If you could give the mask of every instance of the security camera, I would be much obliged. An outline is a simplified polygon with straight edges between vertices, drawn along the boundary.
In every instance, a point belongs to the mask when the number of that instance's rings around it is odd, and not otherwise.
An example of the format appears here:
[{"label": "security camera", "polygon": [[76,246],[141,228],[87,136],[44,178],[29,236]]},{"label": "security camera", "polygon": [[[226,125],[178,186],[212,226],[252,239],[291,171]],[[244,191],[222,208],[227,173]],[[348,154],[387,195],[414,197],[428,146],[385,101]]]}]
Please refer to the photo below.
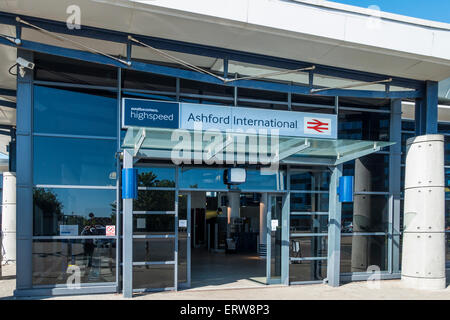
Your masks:
[{"label": "security camera", "polygon": [[33,70],[35,66],[35,64],[24,59],[20,57],[18,58],[17,58],[16,62],[20,67],[27,68],[31,70]]}]

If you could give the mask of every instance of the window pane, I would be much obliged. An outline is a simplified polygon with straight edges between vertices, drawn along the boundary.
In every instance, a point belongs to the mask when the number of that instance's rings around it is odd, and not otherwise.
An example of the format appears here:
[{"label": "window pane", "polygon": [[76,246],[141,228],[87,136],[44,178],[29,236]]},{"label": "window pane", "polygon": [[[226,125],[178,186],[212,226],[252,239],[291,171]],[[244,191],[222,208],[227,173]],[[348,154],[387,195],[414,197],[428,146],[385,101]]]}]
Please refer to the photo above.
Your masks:
[{"label": "window pane", "polygon": [[382,195],[354,195],[354,203],[349,203],[343,204],[342,211],[342,233],[361,232],[388,232],[388,221],[389,197]]},{"label": "window pane", "polygon": [[206,189],[210,188],[211,190],[218,189],[227,189],[223,181],[223,169],[211,168],[180,168],[180,188],[184,189],[193,188],[202,188]]},{"label": "window pane", "polygon": [[240,185],[239,188],[242,190],[277,190],[277,191],[286,189],[286,175],[284,171],[280,171],[275,174],[261,174],[261,170],[246,170],[246,182]]},{"label": "window pane", "polygon": [[344,139],[367,140],[374,141],[389,141],[390,114],[388,113],[360,112],[362,111],[346,110],[340,109],[338,123],[339,128],[338,133],[338,139]]},{"label": "window pane", "polygon": [[164,261],[174,261],[174,253],[175,249],[174,244],[174,239],[133,239],[133,261],[136,262]]},{"label": "window pane", "polygon": [[372,191],[377,192],[385,192],[389,191],[389,156],[382,154],[373,154],[355,160],[354,172],[355,182],[355,192],[368,192]]},{"label": "window pane", "polygon": [[381,272],[387,270],[387,236],[384,235],[380,236],[368,236],[355,235],[351,236],[341,236],[341,263],[340,265],[341,273],[360,272],[366,272],[369,267],[374,265],[379,267]]},{"label": "window pane", "polygon": [[291,212],[328,212],[329,200],[328,193],[319,193],[321,194],[313,193],[315,194],[307,193],[291,193],[290,208]]},{"label": "window pane", "polygon": [[138,198],[134,201],[133,210],[136,211],[175,211],[175,191],[156,191],[138,190]]},{"label": "window pane", "polygon": [[171,214],[133,214],[133,232],[135,235],[166,234],[174,234],[175,230],[175,215]]},{"label": "window pane", "polygon": [[328,233],[328,215],[290,215],[290,233]]},{"label": "window pane", "polygon": [[34,137],[34,184],[68,185],[112,186],[116,186],[116,161],[115,157],[116,149],[116,141],[84,139],[61,138],[45,137]]},{"label": "window pane", "polygon": [[314,236],[310,237],[290,237],[290,257],[295,258],[321,257],[327,257],[327,247],[328,249],[327,240],[327,236]]},{"label": "window pane", "polygon": [[330,173],[325,171],[319,171],[317,172],[304,172],[291,174],[291,179],[290,184],[291,190],[320,191],[329,191],[329,183]]},{"label": "window pane", "polygon": [[[116,241],[113,239],[81,239],[79,240],[33,240],[32,255],[32,281],[34,286],[39,285],[45,285],[66,284],[73,271],[71,271],[79,268],[81,277],[80,276],[81,283],[116,282]],[[69,270],[69,266],[72,266]]]},{"label": "window pane", "polygon": [[82,235],[80,236],[105,235],[106,230],[105,225],[116,225],[116,190],[61,189],[53,188],[34,188],[33,193],[33,214],[34,218],[33,229],[35,236],[39,236]]},{"label": "window pane", "polygon": [[151,289],[173,287],[174,285],[174,265],[148,265],[146,266],[133,266],[133,289]]},{"label": "window pane", "polygon": [[325,279],[327,276],[327,260],[318,260],[316,261],[291,261],[289,268],[289,278],[290,282],[311,281],[319,281]]},{"label": "window pane", "polygon": [[113,98],[73,91],[57,89],[46,87],[34,86],[34,131],[40,133],[64,134],[83,135],[106,136],[115,137],[117,133],[117,100]]},{"label": "window pane", "polygon": [[158,168],[154,167],[148,168],[150,167],[140,168],[138,166],[138,186],[143,187],[175,187],[175,167],[167,168]]}]

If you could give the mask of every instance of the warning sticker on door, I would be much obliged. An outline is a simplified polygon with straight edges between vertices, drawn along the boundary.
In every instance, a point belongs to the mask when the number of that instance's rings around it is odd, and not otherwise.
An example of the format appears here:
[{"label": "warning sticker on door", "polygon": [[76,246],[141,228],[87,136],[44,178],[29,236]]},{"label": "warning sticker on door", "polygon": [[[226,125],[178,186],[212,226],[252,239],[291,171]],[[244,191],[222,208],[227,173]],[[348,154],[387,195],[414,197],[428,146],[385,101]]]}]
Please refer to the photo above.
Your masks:
[{"label": "warning sticker on door", "polygon": [[106,228],[106,236],[115,236],[115,226],[113,225],[107,225]]}]

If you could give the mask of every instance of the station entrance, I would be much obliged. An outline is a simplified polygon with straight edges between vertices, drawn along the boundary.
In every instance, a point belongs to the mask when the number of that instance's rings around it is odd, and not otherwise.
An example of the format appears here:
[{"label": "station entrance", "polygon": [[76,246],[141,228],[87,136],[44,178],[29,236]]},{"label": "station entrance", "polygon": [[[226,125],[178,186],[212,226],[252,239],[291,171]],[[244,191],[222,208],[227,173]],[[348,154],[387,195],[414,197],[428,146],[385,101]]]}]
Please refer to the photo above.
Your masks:
[{"label": "station entrance", "polygon": [[[212,192],[196,191],[182,194],[182,196],[190,198],[191,253],[190,262],[192,288],[208,288],[249,287],[260,286],[272,283],[281,283],[281,249],[282,227],[281,223],[282,211],[282,195],[276,195],[265,193],[248,193],[236,190],[227,192]],[[179,208],[183,210],[183,203]]]},{"label": "station entrance", "polygon": [[[208,165],[212,150],[210,146],[190,145],[191,164],[175,164],[172,155],[176,144],[171,137],[172,131],[141,128],[129,128],[123,143],[122,174],[122,265],[122,282],[124,295],[130,297],[133,292],[145,292],[191,288],[228,288],[320,282],[327,281],[331,286],[339,283],[339,256],[341,232],[341,198],[344,194],[345,180],[341,181],[343,171],[342,164],[377,151],[392,143],[349,140],[332,140],[305,138],[280,138],[279,150],[271,156],[279,161],[276,170],[269,170],[268,166],[242,165]],[[244,170],[246,178],[237,184],[227,183],[225,172],[232,168]],[[239,136],[223,139],[218,148],[220,152]],[[252,145],[246,141],[244,159],[251,157]],[[353,198],[352,191],[345,192]]]}]

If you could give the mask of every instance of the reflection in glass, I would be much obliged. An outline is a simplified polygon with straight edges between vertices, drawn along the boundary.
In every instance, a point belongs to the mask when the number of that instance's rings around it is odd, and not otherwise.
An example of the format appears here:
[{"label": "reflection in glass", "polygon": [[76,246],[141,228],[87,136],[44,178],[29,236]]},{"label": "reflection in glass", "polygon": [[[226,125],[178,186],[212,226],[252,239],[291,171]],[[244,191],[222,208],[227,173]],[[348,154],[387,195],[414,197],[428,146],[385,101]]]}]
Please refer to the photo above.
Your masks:
[{"label": "reflection in glass", "polygon": [[384,113],[364,112],[352,110],[346,110],[340,109],[338,123],[338,139],[368,140],[373,141],[389,141],[390,117],[390,113]]},{"label": "reflection in glass", "polygon": [[329,185],[330,173],[327,171],[312,171],[310,172],[306,172],[292,173],[291,175],[290,186],[291,190],[318,191],[329,191]]},{"label": "reflection in glass", "polygon": [[246,182],[240,185],[239,188],[242,190],[275,190],[280,191],[286,189],[286,175],[284,171],[279,171],[273,174],[261,174],[261,170],[251,170],[247,169],[246,172],[247,176],[246,177]]},{"label": "reflection in glass", "polygon": [[368,236],[355,235],[351,236],[341,236],[341,263],[340,265],[341,273],[360,272],[367,272],[367,270],[370,266],[374,265],[379,267],[381,271],[387,271],[387,236],[385,235],[377,236],[379,235]]},{"label": "reflection in glass", "polygon": [[33,230],[35,236],[58,236],[63,235],[72,236],[105,235],[106,230],[105,226],[116,224],[116,190],[69,189],[49,188],[34,188],[33,193]]},{"label": "reflection in glass", "polygon": [[32,253],[32,279],[33,285],[52,285],[69,283],[73,284],[69,278],[73,273],[73,270],[79,270],[81,283],[89,283],[112,282],[116,281],[116,241],[113,239],[79,239],[75,240],[33,240]]},{"label": "reflection in glass", "polygon": [[327,236],[313,236],[309,237],[290,237],[290,258],[298,258],[321,257],[327,257],[327,251],[328,247],[327,242]]},{"label": "reflection in glass", "polygon": [[289,282],[314,281],[319,281],[325,279],[327,276],[327,260],[315,260],[313,261],[291,261],[289,267]]},{"label": "reflection in glass", "polygon": [[52,88],[39,86],[34,86],[34,120],[33,124],[35,132],[41,133],[62,134],[115,137],[117,133],[117,100],[113,98],[73,91]]},{"label": "reflection in glass", "polygon": [[389,191],[389,155],[379,154],[373,154],[355,160],[355,171],[354,175],[355,187],[355,192],[385,192]]},{"label": "reflection in glass", "polygon": [[136,235],[164,234],[174,234],[175,230],[175,214],[133,214],[133,234]]},{"label": "reflection in glass", "polygon": [[291,193],[290,208],[291,212],[328,212],[329,198],[328,193]]},{"label": "reflection in glass", "polygon": [[133,207],[134,211],[175,211],[175,191],[158,191],[138,190],[138,197],[133,203]]},{"label": "reflection in glass", "polygon": [[153,265],[137,266],[133,266],[133,289],[155,289],[173,287],[174,285],[174,265],[161,264],[163,265]]},{"label": "reflection in glass", "polygon": [[106,140],[84,139],[61,138],[34,136],[34,184],[67,185],[108,186],[116,186],[116,162],[115,155],[117,146],[116,141]]},{"label": "reflection in glass", "polygon": [[213,190],[220,189],[227,189],[223,181],[223,169],[217,168],[180,168],[180,174],[179,181],[181,189],[191,189],[189,188],[209,189]]},{"label": "reflection in glass", "polygon": [[341,225],[342,227],[341,231],[344,233],[359,232],[388,232],[388,204],[389,206],[388,196],[380,195],[354,195],[354,204],[344,204],[342,210],[342,221]]},{"label": "reflection in glass", "polygon": [[313,214],[311,215],[290,215],[290,233],[328,233],[328,215],[317,215]]},{"label": "reflection in glass", "polygon": [[152,167],[152,168],[147,167],[143,168],[138,167],[138,187],[175,187],[175,167],[167,168],[156,168]]},{"label": "reflection in glass", "polygon": [[133,239],[133,261],[137,262],[174,261],[174,253],[175,247],[173,238],[163,239],[155,238],[157,239]]}]

